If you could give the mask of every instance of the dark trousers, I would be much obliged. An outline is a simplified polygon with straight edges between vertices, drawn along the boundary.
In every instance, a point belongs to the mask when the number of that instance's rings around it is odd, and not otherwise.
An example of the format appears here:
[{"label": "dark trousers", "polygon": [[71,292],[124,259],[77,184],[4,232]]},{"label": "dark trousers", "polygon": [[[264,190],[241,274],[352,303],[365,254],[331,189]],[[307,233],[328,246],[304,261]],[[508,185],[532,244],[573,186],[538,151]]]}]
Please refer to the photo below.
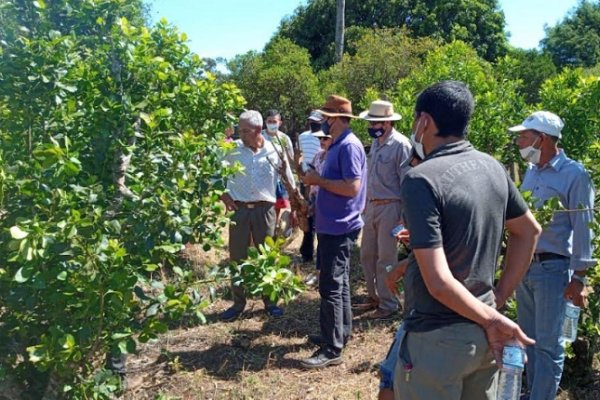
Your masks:
[{"label": "dark trousers", "polygon": [[318,250],[319,264],[321,268],[319,286],[319,291],[321,296],[320,313],[320,319],[321,335],[323,340],[332,351],[339,353],[344,346],[344,340],[350,336],[352,327],[352,315],[350,297],[350,288],[349,275],[351,250],[358,236],[360,229],[341,235],[318,234]]},{"label": "dark trousers", "polygon": [[[229,228],[229,244],[230,260],[233,262],[238,262],[248,257],[248,249],[251,243],[256,247],[264,242],[267,236],[274,237],[275,221],[275,212],[274,205],[266,203],[249,208],[240,205],[238,210],[236,210],[231,219],[232,223]],[[238,311],[242,311],[245,307],[246,303],[246,296],[245,289],[241,286],[232,285],[232,291],[234,303],[233,307]],[[263,298],[266,307],[274,304],[267,298]]]},{"label": "dark trousers", "polygon": [[314,235],[315,237],[314,228],[314,216],[308,217],[308,224],[309,230],[306,232],[304,232],[303,239],[299,250],[301,255],[304,262],[308,262],[312,260],[314,255]]}]

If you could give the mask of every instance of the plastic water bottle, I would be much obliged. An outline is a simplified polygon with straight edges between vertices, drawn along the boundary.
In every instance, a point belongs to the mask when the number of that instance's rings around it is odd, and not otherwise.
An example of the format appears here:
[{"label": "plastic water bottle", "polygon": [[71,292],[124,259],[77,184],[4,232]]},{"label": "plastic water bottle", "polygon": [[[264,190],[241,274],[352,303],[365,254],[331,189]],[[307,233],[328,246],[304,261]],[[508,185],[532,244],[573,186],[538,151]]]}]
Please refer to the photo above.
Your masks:
[{"label": "plastic water bottle", "polygon": [[405,229],[404,225],[403,224],[399,224],[390,232],[390,236],[395,237],[403,230]]},{"label": "plastic water bottle", "polygon": [[524,350],[516,343],[508,343],[503,349],[502,363],[503,365],[500,374],[497,392],[497,400],[518,400],[520,396],[523,368],[524,370]]},{"label": "plastic water bottle", "polygon": [[572,342],[576,340],[577,334],[577,328],[580,312],[580,307],[576,306],[570,301],[568,301],[565,306],[565,312],[563,325],[562,330],[562,337],[565,342]]}]

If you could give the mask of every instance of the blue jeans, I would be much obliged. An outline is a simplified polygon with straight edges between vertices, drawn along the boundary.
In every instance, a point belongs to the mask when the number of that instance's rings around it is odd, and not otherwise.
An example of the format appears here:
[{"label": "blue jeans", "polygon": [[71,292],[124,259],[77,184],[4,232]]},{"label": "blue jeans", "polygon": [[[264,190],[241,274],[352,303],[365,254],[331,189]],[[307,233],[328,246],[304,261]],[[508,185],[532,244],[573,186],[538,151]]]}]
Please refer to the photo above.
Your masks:
[{"label": "blue jeans", "polygon": [[526,365],[527,385],[530,392],[530,400],[554,400],[562,374],[565,354],[561,336],[565,305],[564,292],[569,282],[569,259],[563,260],[551,260],[540,262],[532,262],[525,277],[517,289],[516,293],[518,322],[525,333],[530,337],[536,340],[536,344],[527,348],[528,363]]}]

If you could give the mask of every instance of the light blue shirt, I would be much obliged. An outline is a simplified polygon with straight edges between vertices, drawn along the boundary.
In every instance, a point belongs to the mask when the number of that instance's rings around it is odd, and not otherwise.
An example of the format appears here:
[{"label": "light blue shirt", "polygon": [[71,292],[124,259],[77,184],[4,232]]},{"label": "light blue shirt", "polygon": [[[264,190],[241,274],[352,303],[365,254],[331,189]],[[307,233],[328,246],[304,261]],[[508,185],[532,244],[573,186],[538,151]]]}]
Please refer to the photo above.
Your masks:
[{"label": "light blue shirt", "polygon": [[530,163],[521,186],[522,191],[531,191],[533,196],[539,200],[534,206],[539,207],[547,200],[553,197],[558,197],[565,210],[556,212],[548,226],[544,228],[537,245],[536,253],[548,252],[570,257],[570,270],[584,270],[595,265],[597,261],[592,258],[592,232],[590,225],[594,216],[594,189],[590,176],[581,164],[567,157],[562,149],[558,154],[542,167]]}]

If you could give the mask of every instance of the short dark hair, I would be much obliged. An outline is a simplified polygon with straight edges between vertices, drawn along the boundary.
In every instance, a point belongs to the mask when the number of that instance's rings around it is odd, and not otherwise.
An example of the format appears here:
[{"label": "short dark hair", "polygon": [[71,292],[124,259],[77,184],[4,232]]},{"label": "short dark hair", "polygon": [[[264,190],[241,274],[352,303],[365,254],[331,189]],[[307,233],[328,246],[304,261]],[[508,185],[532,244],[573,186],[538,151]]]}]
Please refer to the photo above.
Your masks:
[{"label": "short dark hair", "polygon": [[277,117],[279,116],[281,120],[281,115],[279,111],[275,109],[271,109],[266,112],[265,120],[270,117]]},{"label": "short dark hair", "polygon": [[465,137],[467,133],[467,127],[473,111],[474,105],[473,97],[467,86],[462,82],[449,80],[440,82],[428,87],[418,95],[415,108],[417,115],[422,112],[426,112],[431,115],[439,131],[437,135],[443,137],[453,136],[460,137]]}]

